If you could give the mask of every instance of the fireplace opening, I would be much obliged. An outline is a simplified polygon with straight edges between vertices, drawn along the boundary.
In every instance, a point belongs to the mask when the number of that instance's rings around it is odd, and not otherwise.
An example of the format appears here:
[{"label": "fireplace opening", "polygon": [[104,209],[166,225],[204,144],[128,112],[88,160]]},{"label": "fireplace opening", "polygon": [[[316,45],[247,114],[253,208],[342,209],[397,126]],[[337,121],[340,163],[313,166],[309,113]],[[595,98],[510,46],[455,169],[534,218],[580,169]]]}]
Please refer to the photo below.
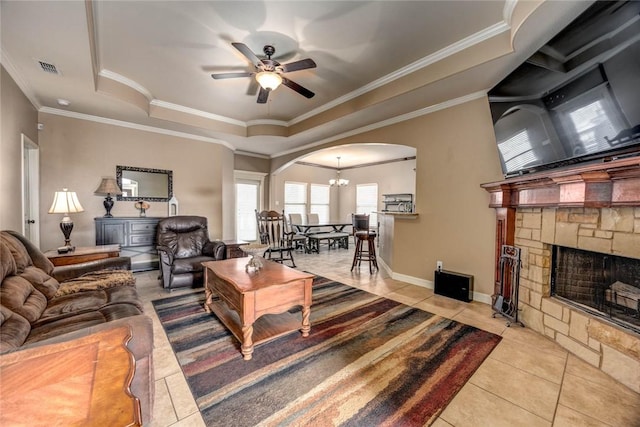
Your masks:
[{"label": "fireplace opening", "polygon": [[582,250],[554,245],[553,253],[551,287],[551,294],[592,314],[606,318],[615,323],[640,333],[640,260],[631,258]]}]

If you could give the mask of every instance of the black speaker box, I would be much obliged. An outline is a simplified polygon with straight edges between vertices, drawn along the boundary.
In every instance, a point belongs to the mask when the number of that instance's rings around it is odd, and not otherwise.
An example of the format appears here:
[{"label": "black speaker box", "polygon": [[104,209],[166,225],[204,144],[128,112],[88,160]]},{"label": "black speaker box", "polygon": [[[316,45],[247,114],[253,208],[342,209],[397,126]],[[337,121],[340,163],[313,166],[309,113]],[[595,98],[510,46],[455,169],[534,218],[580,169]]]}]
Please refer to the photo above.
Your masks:
[{"label": "black speaker box", "polygon": [[473,276],[444,270],[437,271],[436,269],[435,274],[434,293],[445,296],[465,302],[470,302],[473,298]]}]

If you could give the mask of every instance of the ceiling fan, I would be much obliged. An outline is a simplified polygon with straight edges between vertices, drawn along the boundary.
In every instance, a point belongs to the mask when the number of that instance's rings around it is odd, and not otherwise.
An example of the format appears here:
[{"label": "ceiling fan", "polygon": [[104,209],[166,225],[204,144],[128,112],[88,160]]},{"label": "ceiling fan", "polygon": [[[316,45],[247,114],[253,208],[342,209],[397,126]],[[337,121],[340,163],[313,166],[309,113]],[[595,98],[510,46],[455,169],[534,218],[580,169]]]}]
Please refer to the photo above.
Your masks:
[{"label": "ceiling fan", "polygon": [[274,90],[281,84],[286,86],[307,98],[311,98],[316,94],[282,75],[285,73],[302,70],[316,67],[316,63],[311,59],[308,58],[286,64],[281,64],[277,61],[270,58],[275,54],[275,48],[270,45],[265,45],[263,49],[266,59],[259,59],[245,44],[235,42],[231,44],[246,57],[255,66],[255,71],[251,72],[235,72],[214,74],[210,75],[215,79],[221,79],[245,77],[255,77],[261,87],[257,99],[257,103],[266,103],[269,95],[270,91]]}]

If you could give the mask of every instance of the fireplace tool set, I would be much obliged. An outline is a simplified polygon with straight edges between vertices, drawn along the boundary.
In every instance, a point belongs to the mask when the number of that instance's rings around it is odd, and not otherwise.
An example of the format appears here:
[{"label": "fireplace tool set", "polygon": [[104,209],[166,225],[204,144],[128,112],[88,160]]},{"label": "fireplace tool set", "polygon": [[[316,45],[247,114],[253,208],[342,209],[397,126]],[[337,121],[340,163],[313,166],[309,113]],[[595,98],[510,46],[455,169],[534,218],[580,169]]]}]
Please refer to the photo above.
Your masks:
[{"label": "fireplace tool set", "polygon": [[499,269],[500,273],[499,282],[499,293],[493,295],[493,317],[500,315],[508,319],[507,324],[508,328],[513,323],[525,326],[518,318],[519,312],[518,307],[519,275],[521,263],[520,256],[520,248],[508,245],[502,245]]}]

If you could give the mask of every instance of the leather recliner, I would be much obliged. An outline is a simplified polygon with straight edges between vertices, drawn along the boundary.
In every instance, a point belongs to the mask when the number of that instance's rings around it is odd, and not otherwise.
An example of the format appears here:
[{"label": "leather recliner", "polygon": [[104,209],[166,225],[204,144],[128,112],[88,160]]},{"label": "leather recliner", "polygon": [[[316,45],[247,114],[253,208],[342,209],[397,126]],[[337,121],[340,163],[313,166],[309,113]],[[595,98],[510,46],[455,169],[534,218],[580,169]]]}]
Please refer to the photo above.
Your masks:
[{"label": "leather recliner", "polygon": [[207,219],[199,216],[174,216],[160,220],[157,227],[157,248],[160,260],[160,272],[163,288],[170,290],[181,287],[195,287],[203,285],[203,267],[201,263],[206,261],[221,260],[226,259],[226,245],[220,241],[209,241]]}]

